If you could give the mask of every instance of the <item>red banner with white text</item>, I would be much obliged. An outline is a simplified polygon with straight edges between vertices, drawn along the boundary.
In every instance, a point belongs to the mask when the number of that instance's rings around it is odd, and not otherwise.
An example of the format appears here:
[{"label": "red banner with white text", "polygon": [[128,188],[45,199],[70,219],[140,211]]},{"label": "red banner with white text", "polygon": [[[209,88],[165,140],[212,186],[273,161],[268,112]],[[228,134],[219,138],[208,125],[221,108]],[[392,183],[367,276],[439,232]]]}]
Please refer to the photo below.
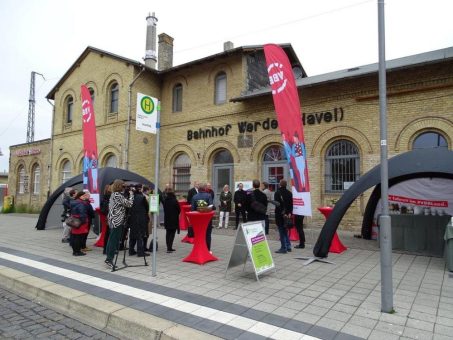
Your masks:
[{"label": "red banner with white text", "polygon": [[81,85],[82,114],[83,142],[83,150],[84,154],[83,163],[83,189],[88,190],[91,194],[91,203],[95,209],[99,207],[98,167],[98,161],[97,144],[96,133],[95,116],[90,92],[85,85]]},{"label": "red banner with white text", "polygon": [[312,216],[310,191],[307,162],[307,158],[298,92],[291,65],[286,54],[282,48],[274,44],[266,44],[264,50],[269,80],[272,90],[274,104],[283,144],[287,159],[289,165],[293,198],[293,213],[297,215]]}]

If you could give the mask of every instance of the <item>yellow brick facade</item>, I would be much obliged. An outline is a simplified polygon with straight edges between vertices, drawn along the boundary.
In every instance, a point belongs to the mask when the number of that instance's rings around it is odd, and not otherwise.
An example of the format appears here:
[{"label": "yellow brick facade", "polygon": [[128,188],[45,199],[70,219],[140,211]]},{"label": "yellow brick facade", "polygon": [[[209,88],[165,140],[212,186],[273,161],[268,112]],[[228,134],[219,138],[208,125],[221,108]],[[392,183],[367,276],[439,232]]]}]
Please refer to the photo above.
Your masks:
[{"label": "yellow brick facade", "polygon": [[[94,108],[96,117],[98,149],[100,166],[104,166],[106,157],[113,154],[117,157],[119,167],[128,168],[154,182],[155,136],[135,130],[135,106],[137,91],[161,99],[161,124],[159,186],[173,182],[173,164],[178,155],[185,153],[191,161],[190,181],[213,181],[213,158],[219,150],[228,150],[234,159],[233,182],[263,178],[263,154],[269,146],[282,144],[279,129],[263,129],[262,125],[257,126],[256,131],[240,133],[238,124],[245,122],[253,123],[276,119],[272,99],[269,94],[233,103],[228,99],[240,97],[246,90],[247,67],[244,56],[245,52],[228,54],[161,72],[145,69],[131,88],[131,121],[128,153],[126,143],[129,86],[141,70],[138,65],[94,51],[88,51],[66,75],[54,92],[55,111],[51,147],[51,172],[50,191],[54,190],[61,182],[61,166],[68,159],[73,165],[73,175],[81,173],[82,151],[81,119],[76,119],[70,124],[65,124],[65,98],[70,94],[74,99],[74,117],[80,117],[81,107],[79,95],[80,85],[84,83],[95,90]],[[307,147],[313,215],[307,222],[317,226],[324,219],[316,208],[340,197],[340,194],[326,193],[325,180],[326,152],[333,141],[344,139],[353,142],[359,150],[359,173],[364,174],[380,162],[378,83],[377,73],[351,79],[346,78],[299,88],[301,109],[305,116],[305,142]],[[453,146],[453,63],[450,61],[413,67],[388,73],[388,157],[411,150],[414,137],[425,131],[437,131],[447,140],[449,149]],[[343,219],[341,228],[358,230],[371,190],[357,198]],[[218,106],[214,102],[215,76],[223,71],[227,78],[227,102]],[[196,131],[213,127],[218,129],[228,127],[228,135],[188,140],[188,131]],[[119,84],[119,108],[117,113],[109,113],[109,86],[114,80]],[[182,112],[172,111],[173,89],[176,84],[182,84]],[[328,122],[320,119],[321,114],[334,111],[343,118]],[[248,147],[241,147],[239,142],[248,138],[253,141]],[[16,173],[17,165],[10,167],[10,176]]]}]

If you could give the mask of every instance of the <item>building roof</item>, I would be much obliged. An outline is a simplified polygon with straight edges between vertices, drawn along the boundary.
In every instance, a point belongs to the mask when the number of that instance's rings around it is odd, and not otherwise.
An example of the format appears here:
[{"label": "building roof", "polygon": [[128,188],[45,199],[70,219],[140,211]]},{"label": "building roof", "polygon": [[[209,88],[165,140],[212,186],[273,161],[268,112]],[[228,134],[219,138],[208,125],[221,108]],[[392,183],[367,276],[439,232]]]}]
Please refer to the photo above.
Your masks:
[{"label": "building roof", "polygon": [[[296,80],[297,87],[301,88],[331,82],[361,77],[372,74],[378,73],[379,63],[375,63],[352,68],[309,77],[302,78]],[[386,61],[386,68],[388,72],[410,68],[416,66],[422,66],[428,64],[446,61],[453,58],[453,47],[448,47],[450,48],[441,49],[414,55]],[[252,98],[271,94],[271,88],[270,86],[251,92],[246,93],[238,97],[229,100],[233,102],[240,102]]]},{"label": "building roof", "polygon": [[[160,71],[151,68],[144,65],[143,63],[114,54],[94,47],[88,46],[65,73],[62,77],[46,96],[47,99],[52,99],[53,101],[56,92],[61,85],[69,76],[73,72],[76,67],[78,67],[88,54],[92,52],[108,56],[115,59],[126,62],[141,68],[144,68],[148,71],[158,74],[167,74],[184,68],[191,67],[195,65],[199,65],[222,57],[231,55],[242,52],[249,52],[263,49],[263,45],[250,45],[246,46],[235,48],[195,60]],[[290,43],[286,43],[284,44],[279,44],[287,53],[293,66],[297,65],[301,68],[303,77],[306,77],[307,75]]]}]

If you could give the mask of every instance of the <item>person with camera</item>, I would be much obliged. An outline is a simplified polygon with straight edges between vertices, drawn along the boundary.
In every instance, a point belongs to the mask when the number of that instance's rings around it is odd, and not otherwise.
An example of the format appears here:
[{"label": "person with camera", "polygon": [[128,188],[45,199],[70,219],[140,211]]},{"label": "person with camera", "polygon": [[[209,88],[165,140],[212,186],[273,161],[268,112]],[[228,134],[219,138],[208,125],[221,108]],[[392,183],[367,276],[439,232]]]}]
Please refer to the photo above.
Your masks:
[{"label": "person with camera", "polygon": [[291,192],[287,188],[287,181],[283,179],[280,181],[278,190],[274,193],[274,200],[280,203],[275,207],[275,218],[279,233],[281,245],[280,249],[275,252],[277,253],[286,254],[287,252],[291,252],[291,244],[289,239],[287,227],[284,220],[292,217],[293,205],[293,197]]},{"label": "person with camera", "polygon": [[[138,184],[131,188],[131,190],[134,191],[134,199],[133,204],[129,211],[128,216],[128,226],[130,231],[129,238],[129,256],[137,255],[138,257],[149,256],[150,254],[145,252],[144,238],[146,234],[149,221],[148,210],[149,212],[149,206],[148,202],[146,198],[142,192],[142,184]],[[136,243],[137,245],[137,251],[134,250]]]},{"label": "person with camera", "polygon": [[134,199],[134,192],[129,190],[127,199],[123,193],[124,181],[118,179],[113,182],[111,189],[112,192],[109,203],[108,223],[110,230],[110,234],[107,246],[106,253],[107,257],[105,261],[106,265],[110,268],[114,268],[113,260],[120,243],[126,219],[126,208],[132,207]]},{"label": "person with camera", "polygon": [[76,194],[75,199],[70,202],[71,217],[72,216],[79,219],[81,223],[80,227],[76,228],[71,228],[72,240],[71,244],[73,249],[73,256],[83,256],[87,254],[81,251],[85,246],[86,238],[89,232],[89,228],[91,224],[91,220],[95,217],[93,209],[89,201],[90,197],[90,193],[81,191]]}]

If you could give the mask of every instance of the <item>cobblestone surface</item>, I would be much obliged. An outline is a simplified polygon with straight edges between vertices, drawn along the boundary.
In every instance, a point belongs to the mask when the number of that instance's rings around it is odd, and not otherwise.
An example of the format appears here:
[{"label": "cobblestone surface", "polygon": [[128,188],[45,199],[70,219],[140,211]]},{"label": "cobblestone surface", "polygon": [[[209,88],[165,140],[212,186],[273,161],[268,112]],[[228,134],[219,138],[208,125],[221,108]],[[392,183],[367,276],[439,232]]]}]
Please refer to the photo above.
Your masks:
[{"label": "cobblestone surface", "polygon": [[106,333],[78,321],[70,318],[34,302],[21,297],[0,287],[0,339],[93,339],[107,339],[112,340],[116,338]]}]

